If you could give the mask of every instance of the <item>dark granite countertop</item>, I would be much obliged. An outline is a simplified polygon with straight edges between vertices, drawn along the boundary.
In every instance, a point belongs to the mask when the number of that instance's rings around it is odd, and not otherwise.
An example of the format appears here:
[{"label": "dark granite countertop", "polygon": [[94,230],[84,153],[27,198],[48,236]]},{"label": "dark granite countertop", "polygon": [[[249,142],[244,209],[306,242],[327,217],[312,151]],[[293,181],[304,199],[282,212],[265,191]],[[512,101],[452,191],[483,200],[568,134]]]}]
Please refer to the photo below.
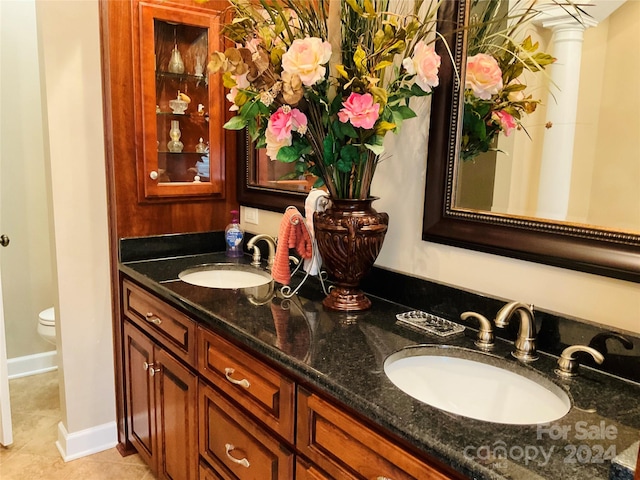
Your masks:
[{"label": "dark granite countertop", "polygon": [[491,353],[515,369],[532,369],[542,374],[568,393],[574,404],[566,416],[547,425],[504,425],[475,420],[439,410],[412,398],[395,387],[383,372],[383,361],[391,354],[405,347],[420,344],[446,344],[477,350],[473,342],[476,332],[468,327],[462,334],[443,340],[396,325],[396,314],[415,309],[369,295],[374,305],[369,311],[357,314],[326,312],[321,305],[323,295],[316,278],[310,278],[297,295],[286,301],[276,289],[276,296],[271,298],[267,287],[241,290],[219,290],[190,285],[178,279],[178,272],[195,265],[229,261],[222,253],[213,253],[120,263],[121,272],[202,323],[246,346],[272,361],[297,380],[331,396],[420,450],[473,479],[609,479],[612,458],[630,447],[640,436],[640,384],[582,366],[580,377],[563,381],[553,374],[557,358],[542,352],[539,360],[526,367],[511,357],[512,343],[498,339],[496,349]]}]

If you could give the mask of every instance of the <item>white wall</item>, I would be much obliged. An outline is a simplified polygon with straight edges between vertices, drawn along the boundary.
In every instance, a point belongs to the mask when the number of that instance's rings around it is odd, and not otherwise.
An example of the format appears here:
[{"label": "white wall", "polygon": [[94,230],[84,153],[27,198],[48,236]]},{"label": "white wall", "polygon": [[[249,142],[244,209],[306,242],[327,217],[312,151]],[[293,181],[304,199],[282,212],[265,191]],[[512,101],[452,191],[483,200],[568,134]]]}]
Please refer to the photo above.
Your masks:
[{"label": "white wall", "polygon": [[35,2],[31,0],[2,2],[2,23],[0,27],[0,55],[2,80],[0,122],[0,167],[2,171],[0,210],[2,233],[9,236],[11,244],[1,252],[5,320],[8,359],[16,359],[56,349],[37,334],[38,315],[40,311],[53,305],[53,293],[49,228],[44,158],[38,56],[36,34]]},{"label": "white wall", "polygon": [[[404,129],[397,138],[389,137],[386,144],[391,157],[379,166],[372,187],[372,194],[381,198],[373,206],[379,211],[385,211],[390,215],[389,230],[376,265],[412,276],[447,284],[495,297],[531,303],[542,309],[601,324],[640,333],[640,288],[638,284],[524,261],[421,241],[425,181],[428,122],[428,108],[425,103],[415,104],[419,117],[403,123]],[[243,209],[242,224],[249,233],[266,232],[276,236],[281,215],[271,212],[259,211],[259,225],[245,223]]]},{"label": "white wall", "polygon": [[59,305],[59,337],[60,357],[63,379],[61,386],[63,417],[59,438],[59,446],[66,460],[115,445],[116,439],[112,328],[103,125],[98,1],[94,0],[75,1],[37,0],[36,7],[43,76],[42,81],[45,104],[45,149],[48,155],[51,183],[51,204],[53,209],[55,257]]}]

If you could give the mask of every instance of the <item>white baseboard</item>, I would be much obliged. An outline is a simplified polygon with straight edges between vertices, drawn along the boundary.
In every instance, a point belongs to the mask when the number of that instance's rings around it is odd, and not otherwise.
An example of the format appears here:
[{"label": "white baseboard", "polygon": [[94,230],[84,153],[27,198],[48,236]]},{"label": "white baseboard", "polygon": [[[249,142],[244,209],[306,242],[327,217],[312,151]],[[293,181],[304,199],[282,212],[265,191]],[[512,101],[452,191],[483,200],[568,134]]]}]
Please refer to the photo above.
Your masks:
[{"label": "white baseboard", "polygon": [[67,462],[112,448],[117,445],[117,430],[116,421],[69,434],[61,421],[58,425],[58,438],[56,445],[64,461]]},{"label": "white baseboard", "polygon": [[57,369],[57,351],[54,350],[41,353],[13,358],[7,360],[8,372],[8,378],[11,379],[48,372]]}]

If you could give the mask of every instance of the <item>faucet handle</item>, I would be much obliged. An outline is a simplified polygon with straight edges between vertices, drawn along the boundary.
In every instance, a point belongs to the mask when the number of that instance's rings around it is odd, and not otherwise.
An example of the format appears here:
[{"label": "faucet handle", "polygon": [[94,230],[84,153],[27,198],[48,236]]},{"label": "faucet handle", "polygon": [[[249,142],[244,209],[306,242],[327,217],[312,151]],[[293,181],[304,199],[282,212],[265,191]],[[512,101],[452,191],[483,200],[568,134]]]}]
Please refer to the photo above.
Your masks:
[{"label": "faucet handle", "polygon": [[480,349],[484,351],[488,351],[493,349],[495,345],[494,340],[494,336],[492,323],[484,316],[475,312],[468,311],[461,314],[460,318],[465,321],[471,318],[477,319],[479,323],[479,328],[476,341],[473,343]]},{"label": "faucet handle", "polygon": [[579,361],[574,357],[574,353],[582,351],[590,354],[599,365],[604,362],[604,356],[599,351],[591,347],[583,345],[573,345],[564,349],[558,361],[558,367],[555,371],[555,373],[562,377],[572,377],[578,375]]}]

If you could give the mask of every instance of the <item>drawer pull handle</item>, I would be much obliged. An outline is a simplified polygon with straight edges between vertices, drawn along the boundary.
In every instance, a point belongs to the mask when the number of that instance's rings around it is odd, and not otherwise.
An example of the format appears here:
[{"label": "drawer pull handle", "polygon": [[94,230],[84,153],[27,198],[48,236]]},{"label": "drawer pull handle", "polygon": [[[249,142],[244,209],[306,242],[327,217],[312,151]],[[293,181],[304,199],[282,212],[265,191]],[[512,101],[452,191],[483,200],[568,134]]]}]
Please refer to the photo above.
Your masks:
[{"label": "drawer pull handle", "polygon": [[162,320],[154,314],[151,312],[147,312],[145,316],[145,318],[147,321],[156,325],[160,325],[162,322]]},{"label": "drawer pull handle", "polygon": [[225,369],[225,376],[228,381],[236,385],[238,385],[246,389],[250,388],[250,383],[247,379],[237,380],[232,378],[231,376],[235,371],[235,369],[228,367],[226,368]]},{"label": "drawer pull handle", "polygon": [[250,464],[247,458],[237,459],[232,456],[230,452],[237,448],[233,445],[228,443],[226,444],[225,445],[225,452],[228,459],[237,464],[244,466],[245,468],[249,468]]},{"label": "drawer pull handle", "polygon": [[143,363],[143,367],[145,371],[148,371],[149,375],[149,376],[153,377],[160,369],[155,369],[154,367],[154,363],[147,363],[146,361],[144,362]]}]

